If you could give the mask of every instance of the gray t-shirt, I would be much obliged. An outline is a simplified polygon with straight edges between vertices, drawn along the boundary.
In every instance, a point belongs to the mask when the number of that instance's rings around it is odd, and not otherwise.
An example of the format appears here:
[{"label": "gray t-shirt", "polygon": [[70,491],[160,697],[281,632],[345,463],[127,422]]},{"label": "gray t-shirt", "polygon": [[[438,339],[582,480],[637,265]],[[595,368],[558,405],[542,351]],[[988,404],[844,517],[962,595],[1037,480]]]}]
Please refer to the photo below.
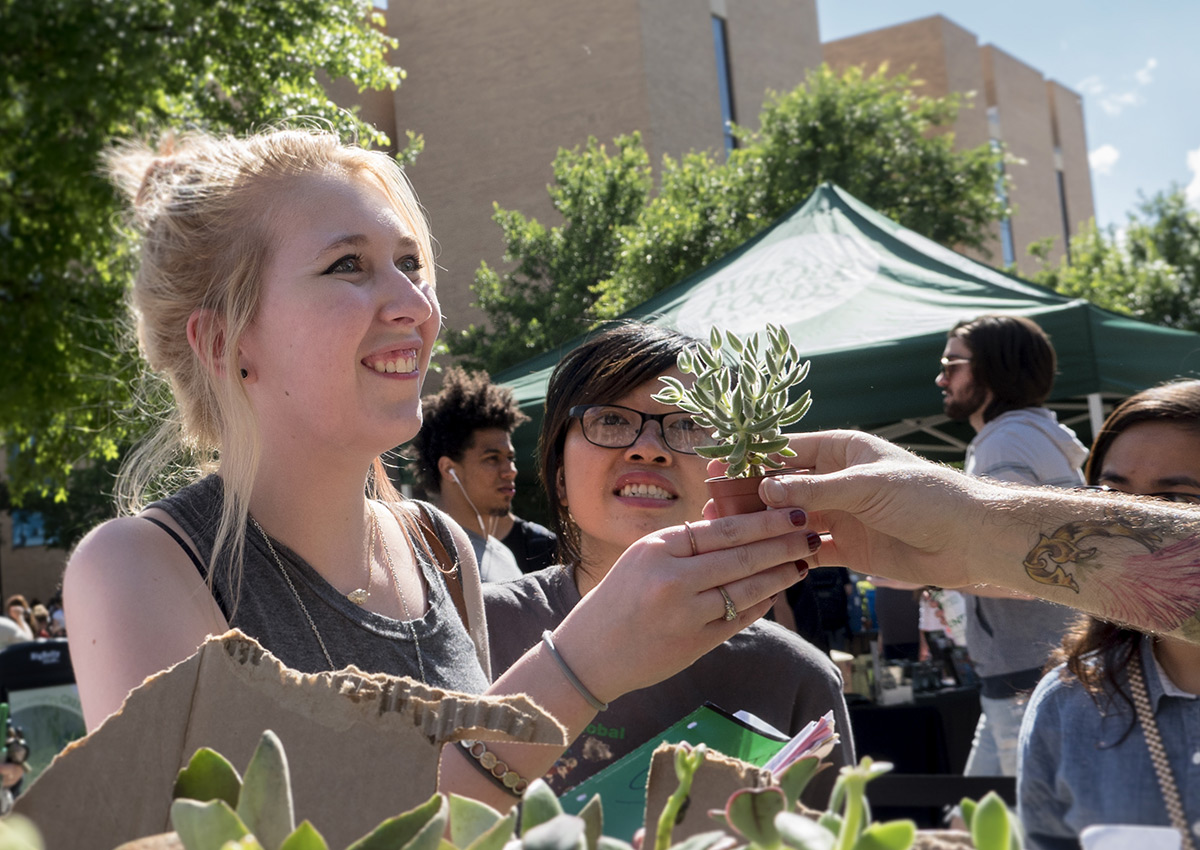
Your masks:
[{"label": "gray t-shirt", "polygon": [[523,574],[512,552],[496,538],[490,535],[485,538],[468,528],[464,528],[473,549],[480,572],[481,581],[485,583],[511,580],[519,577]]},{"label": "gray t-shirt", "polygon": [[[488,685],[475,653],[474,647],[442,579],[420,538],[413,545],[429,592],[429,608],[420,619],[402,622],[362,609],[332,587],[314,568],[283,544],[272,538],[273,546],[296,591],[292,591],[257,529],[247,522],[240,594],[231,588],[227,563],[222,558],[213,577],[213,594],[230,624],[252,637],[289,667],[304,672],[322,672],[330,668],[306,615],[297,602],[298,594],[337,668],[352,664],[369,673],[377,672],[420,679],[422,665],[429,686],[471,693],[482,693]],[[191,538],[200,554],[202,575],[210,560],[223,494],[222,480],[214,474],[151,506],[167,512]],[[456,550],[443,514],[427,504],[440,539],[450,553]],[[421,665],[416,661],[419,643]]]},{"label": "gray t-shirt", "polygon": [[[570,746],[545,779],[561,794],[633,750],[708,701],[731,713],[745,709],[790,736],[831,709],[842,741],[829,757],[835,768],[820,772],[803,795],[805,804],[824,810],[839,766],[854,762],[853,740],[839,672],[830,659],[798,635],[774,623],[759,620],[671,678],[613,701]],[[483,585],[493,670],[505,670],[540,640],[543,630],[555,628],[581,599],[571,569],[555,566],[506,583]]]}]

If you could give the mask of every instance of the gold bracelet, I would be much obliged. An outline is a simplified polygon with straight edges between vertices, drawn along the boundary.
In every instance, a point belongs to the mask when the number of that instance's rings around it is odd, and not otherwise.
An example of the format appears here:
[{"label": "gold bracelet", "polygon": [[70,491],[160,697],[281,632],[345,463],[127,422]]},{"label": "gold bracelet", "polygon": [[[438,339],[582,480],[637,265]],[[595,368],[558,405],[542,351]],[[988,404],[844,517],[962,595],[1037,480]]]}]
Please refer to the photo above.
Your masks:
[{"label": "gold bracelet", "polygon": [[478,769],[506,791],[519,799],[527,788],[529,783],[517,773],[509,769],[508,765],[497,757],[495,753],[488,750],[484,742],[477,740],[461,740],[460,745],[462,751]]}]

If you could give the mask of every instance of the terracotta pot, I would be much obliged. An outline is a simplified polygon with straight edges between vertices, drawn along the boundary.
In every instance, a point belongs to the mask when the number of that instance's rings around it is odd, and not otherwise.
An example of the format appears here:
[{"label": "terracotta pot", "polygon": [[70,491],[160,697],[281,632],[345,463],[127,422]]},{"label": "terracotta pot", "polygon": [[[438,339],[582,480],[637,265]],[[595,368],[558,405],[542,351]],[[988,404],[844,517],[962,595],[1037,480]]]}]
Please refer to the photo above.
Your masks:
[{"label": "terracotta pot", "polygon": [[709,495],[714,503],[714,507],[719,517],[738,515],[765,510],[766,506],[758,496],[759,485],[765,476],[794,473],[795,469],[785,468],[768,471],[765,475],[746,478],[729,478],[724,476],[706,479]]}]

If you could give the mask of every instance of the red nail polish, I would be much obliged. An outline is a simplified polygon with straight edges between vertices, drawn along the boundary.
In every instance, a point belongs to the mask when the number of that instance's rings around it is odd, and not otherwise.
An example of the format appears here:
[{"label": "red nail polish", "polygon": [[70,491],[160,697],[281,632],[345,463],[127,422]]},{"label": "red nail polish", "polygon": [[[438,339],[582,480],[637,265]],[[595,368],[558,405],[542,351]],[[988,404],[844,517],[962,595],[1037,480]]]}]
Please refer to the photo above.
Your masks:
[{"label": "red nail polish", "polygon": [[794,509],[789,514],[789,519],[794,526],[799,527],[804,526],[807,522],[807,515],[802,509]]},{"label": "red nail polish", "polygon": [[806,538],[811,550],[815,551],[820,548],[822,542],[819,534],[815,532],[809,532]]},{"label": "red nail polish", "polygon": [[799,574],[799,580],[802,580],[806,578],[809,571],[809,567],[806,561],[802,560],[797,560],[795,565]]}]

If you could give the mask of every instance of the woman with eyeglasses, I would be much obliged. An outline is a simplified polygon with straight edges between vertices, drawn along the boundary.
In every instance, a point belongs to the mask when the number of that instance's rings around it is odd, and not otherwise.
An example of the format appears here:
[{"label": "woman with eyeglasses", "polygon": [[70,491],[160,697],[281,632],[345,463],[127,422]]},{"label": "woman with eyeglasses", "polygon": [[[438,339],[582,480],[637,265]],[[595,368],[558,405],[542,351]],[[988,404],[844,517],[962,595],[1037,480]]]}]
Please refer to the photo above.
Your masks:
[{"label": "woman with eyeglasses", "polygon": [[[557,628],[599,584],[619,578],[611,572],[620,556],[639,539],[701,519],[706,493],[707,462],[695,453],[696,446],[712,445],[712,436],[677,408],[653,400],[664,374],[686,380],[676,367],[677,354],[697,341],[671,330],[634,323],[616,326],[586,341],[560,361],[549,382],[539,444],[540,472],[558,532],[560,564],[511,582],[484,587],[493,667],[503,669],[540,641],[543,630]],[[733,599],[735,617],[751,624],[672,678],[614,700],[557,761],[547,778],[560,794],[612,763],[708,701],[730,712],[746,710],[791,735],[832,708],[842,740],[831,756],[835,766],[853,762],[852,741],[840,675],[828,657],[793,632],[760,618],[771,605],[768,599],[750,608]],[[826,770],[810,785],[805,802],[824,807],[837,770]],[[643,651],[654,654],[659,648],[648,644]],[[614,654],[612,665],[628,663]]]},{"label": "woman with eyeglasses", "polygon": [[[1068,633],[1051,663],[1057,665],[1041,681],[1033,695],[1021,730],[1018,792],[1020,813],[1031,849],[1078,847],[1080,831],[1092,824],[1174,825],[1184,833],[1185,847],[1191,847],[1193,825],[1200,821],[1200,645],[1162,636],[1148,635],[1083,614]],[[1155,387],[1128,398],[1111,413],[1095,441],[1086,471],[1089,487],[1189,504],[1200,504],[1200,381],[1192,380]],[[1147,527],[1129,522],[1130,552],[1139,551],[1138,537]],[[1141,591],[1149,595],[1156,589],[1148,579]]]}]

